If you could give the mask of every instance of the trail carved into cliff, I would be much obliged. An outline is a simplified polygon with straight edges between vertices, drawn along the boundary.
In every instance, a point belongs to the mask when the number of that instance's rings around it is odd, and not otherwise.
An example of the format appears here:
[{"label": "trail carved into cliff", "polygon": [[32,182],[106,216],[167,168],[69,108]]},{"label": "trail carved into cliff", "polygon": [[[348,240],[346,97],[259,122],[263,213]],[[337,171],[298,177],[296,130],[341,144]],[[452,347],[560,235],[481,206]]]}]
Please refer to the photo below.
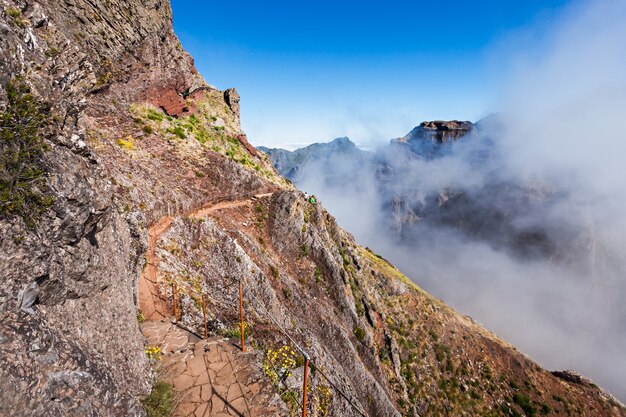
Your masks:
[{"label": "trail carved into cliff", "polygon": [[[143,271],[140,277],[138,292],[139,304],[140,310],[146,321],[152,321],[159,320],[171,317],[172,312],[171,307],[166,298],[165,293],[165,282],[159,281],[158,272],[158,266],[159,260],[156,254],[157,243],[160,237],[170,226],[175,216],[166,215],[162,217],[156,222],[148,228],[148,249],[146,253],[146,263]],[[209,215],[216,210],[229,209],[246,205],[258,199],[271,196],[274,193],[265,193],[256,195],[247,199],[235,200],[230,200],[210,203],[198,209],[185,214],[185,216],[192,218],[201,218]]]}]

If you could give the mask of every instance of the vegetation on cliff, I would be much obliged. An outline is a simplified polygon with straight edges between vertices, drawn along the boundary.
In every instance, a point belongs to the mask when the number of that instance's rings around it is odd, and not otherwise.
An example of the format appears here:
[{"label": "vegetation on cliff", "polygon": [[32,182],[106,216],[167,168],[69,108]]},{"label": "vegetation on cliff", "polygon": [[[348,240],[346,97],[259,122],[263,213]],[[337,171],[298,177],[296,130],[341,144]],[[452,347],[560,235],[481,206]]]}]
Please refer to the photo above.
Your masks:
[{"label": "vegetation on cliff", "polygon": [[47,149],[44,139],[44,132],[49,123],[48,114],[49,108],[40,102],[32,95],[29,87],[21,79],[17,78],[7,83],[7,105],[0,115],[0,216],[4,217],[15,216],[21,216],[26,224],[30,227],[34,226],[43,214],[53,203],[53,199],[48,193],[48,187],[46,183],[46,169],[44,161],[44,154]]}]

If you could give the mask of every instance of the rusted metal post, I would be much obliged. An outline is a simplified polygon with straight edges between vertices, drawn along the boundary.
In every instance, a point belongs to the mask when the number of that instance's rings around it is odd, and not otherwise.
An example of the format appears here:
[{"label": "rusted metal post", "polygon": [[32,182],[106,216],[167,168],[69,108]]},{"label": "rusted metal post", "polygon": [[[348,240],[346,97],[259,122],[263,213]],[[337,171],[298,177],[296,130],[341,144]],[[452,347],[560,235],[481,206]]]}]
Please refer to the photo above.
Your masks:
[{"label": "rusted metal post", "polygon": [[303,392],[302,413],[302,417],[306,417],[307,413],[307,394],[308,378],[309,358],[307,354],[304,354],[305,361],[304,368],[304,373]]},{"label": "rusted metal post", "polygon": [[204,324],[205,338],[209,339],[208,338],[207,318],[206,316],[206,305],[205,296],[206,295],[202,294],[202,308],[203,312]]},{"label": "rusted metal post", "polygon": [[241,350],[245,352],[245,327],[244,323],[243,306],[243,281],[239,281],[239,304],[240,320],[241,342]]},{"label": "rusted metal post", "polygon": [[173,308],[173,312],[175,321],[177,321],[177,309],[176,285],[175,283],[172,283],[172,290]]}]

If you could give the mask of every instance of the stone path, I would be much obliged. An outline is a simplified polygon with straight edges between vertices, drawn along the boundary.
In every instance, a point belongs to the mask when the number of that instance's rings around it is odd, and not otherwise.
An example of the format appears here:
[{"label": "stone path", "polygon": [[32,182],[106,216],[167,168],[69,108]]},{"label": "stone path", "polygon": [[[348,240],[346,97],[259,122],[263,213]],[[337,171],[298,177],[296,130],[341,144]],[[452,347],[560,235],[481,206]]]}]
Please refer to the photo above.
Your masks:
[{"label": "stone path", "polygon": [[218,337],[202,340],[167,320],[143,322],[141,327],[150,347],[159,346],[163,355],[161,361],[164,380],[172,383],[177,396],[176,407],[173,417],[228,417],[289,416],[285,406],[261,371],[257,351],[242,352],[233,341]]},{"label": "stone path", "polygon": [[157,270],[159,260],[156,254],[156,247],[159,236],[171,225],[172,218],[166,216],[148,229],[148,249],[146,255],[146,265],[141,275],[139,282],[139,307],[146,320],[159,320],[171,317],[171,309],[164,294],[163,282],[159,282]]}]

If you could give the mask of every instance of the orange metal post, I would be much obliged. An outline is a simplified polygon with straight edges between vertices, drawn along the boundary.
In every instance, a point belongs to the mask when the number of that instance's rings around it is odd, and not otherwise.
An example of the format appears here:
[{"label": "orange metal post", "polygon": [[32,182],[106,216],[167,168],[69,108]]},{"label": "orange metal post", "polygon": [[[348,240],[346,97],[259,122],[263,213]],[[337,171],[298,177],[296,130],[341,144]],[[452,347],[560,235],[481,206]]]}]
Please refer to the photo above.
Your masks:
[{"label": "orange metal post", "polygon": [[209,339],[208,338],[207,318],[206,316],[206,305],[205,296],[206,295],[202,294],[202,306],[204,322],[205,338]]},{"label": "orange metal post", "polygon": [[241,280],[239,283],[239,305],[240,319],[241,341],[241,347],[242,351],[245,351],[245,343],[244,339],[245,331],[244,319],[243,310],[243,283]]},{"label": "orange metal post", "polygon": [[302,413],[302,417],[306,417],[307,413],[307,395],[308,375],[309,361],[309,357],[305,354],[304,374],[303,391]]}]

